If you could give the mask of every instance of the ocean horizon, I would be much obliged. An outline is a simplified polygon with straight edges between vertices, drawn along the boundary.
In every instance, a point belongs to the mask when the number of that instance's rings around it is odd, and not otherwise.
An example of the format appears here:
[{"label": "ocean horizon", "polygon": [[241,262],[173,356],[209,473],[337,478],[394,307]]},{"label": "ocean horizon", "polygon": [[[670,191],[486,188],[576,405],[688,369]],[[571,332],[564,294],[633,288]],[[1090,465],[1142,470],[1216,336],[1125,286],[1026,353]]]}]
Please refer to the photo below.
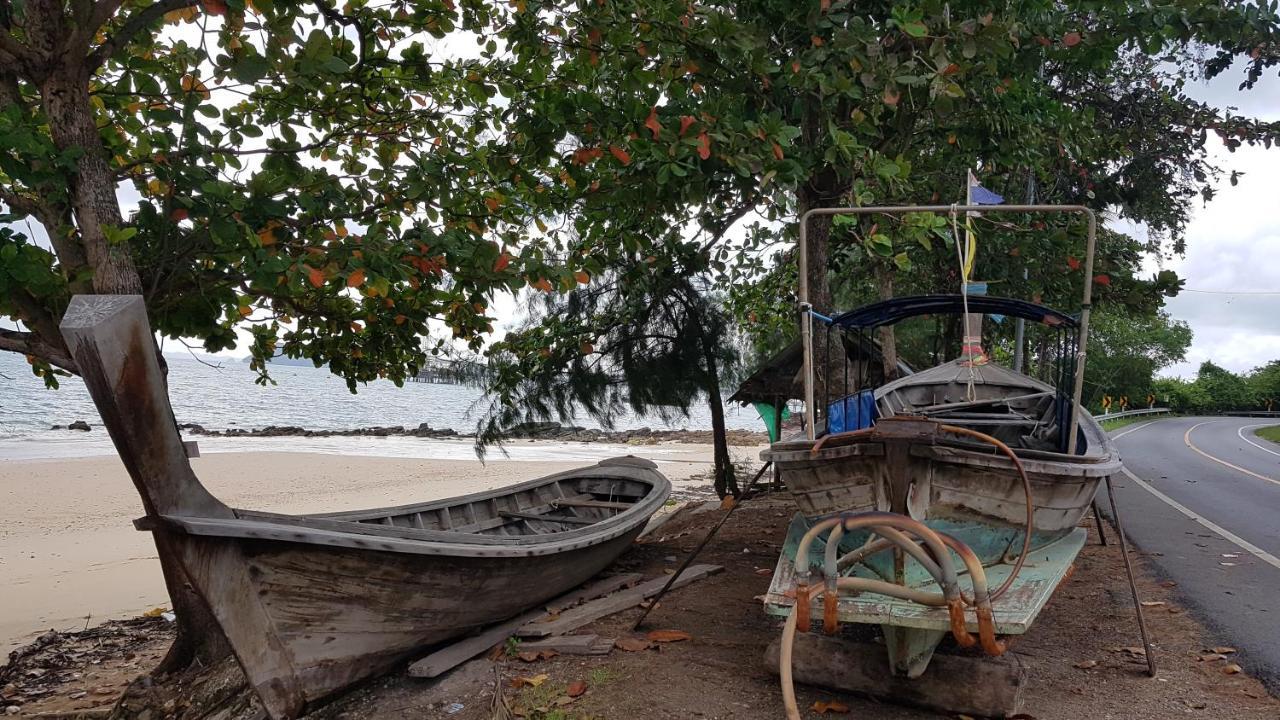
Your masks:
[{"label": "ocean horizon", "polygon": [[[350,393],[344,381],[326,369],[273,363],[271,375],[277,384],[264,386],[254,383],[256,375],[241,359],[224,358],[214,367],[187,355],[168,354],[170,398],[178,424],[195,423],[209,430],[258,429],[270,426],[295,426],[310,430],[350,430],[377,426],[415,428],[424,422],[434,429],[451,429],[464,435],[474,432],[477,416],[483,409],[484,392],[473,386],[410,382],[401,387],[383,379],[359,386],[356,394]],[[14,353],[0,354],[0,459],[23,460],[110,455],[116,454],[87,391],[78,377],[60,378],[61,388],[50,391],[31,371],[24,358]],[[469,441],[405,437],[248,437],[228,438],[193,435],[204,452],[297,452],[450,458],[475,457]],[[628,412],[613,425],[617,431],[643,428],[702,430],[712,426],[705,401],[690,408],[689,416],[677,416],[667,421],[657,415],[639,416]],[[726,426],[731,429],[761,430],[765,429],[753,407],[726,406]],[[602,426],[584,412],[565,423],[598,430]],[[50,429],[82,420],[91,426],[90,432]],[[495,447],[487,457],[503,460],[503,452]],[[520,441],[512,441],[507,450],[518,447]]]}]

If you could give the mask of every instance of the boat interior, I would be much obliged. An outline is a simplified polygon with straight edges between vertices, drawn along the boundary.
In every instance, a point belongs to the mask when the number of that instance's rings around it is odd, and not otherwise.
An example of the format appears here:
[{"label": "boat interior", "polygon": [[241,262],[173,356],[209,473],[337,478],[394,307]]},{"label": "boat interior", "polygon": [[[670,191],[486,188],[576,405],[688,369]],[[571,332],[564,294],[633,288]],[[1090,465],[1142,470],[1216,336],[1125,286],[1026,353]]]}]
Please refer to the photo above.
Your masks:
[{"label": "boat interior", "polygon": [[438,533],[502,537],[556,534],[598,524],[625,512],[655,489],[653,485],[635,479],[590,475],[562,476],[523,484],[497,492],[484,493],[419,504],[348,512],[318,514],[302,517],[238,510],[236,514],[245,519],[261,519],[279,522],[281,518],[293,517],[311,526],[359,532],[390,530],[398,537],[413,538],[416,531],[422,531],[422,537],[438,538]]}]

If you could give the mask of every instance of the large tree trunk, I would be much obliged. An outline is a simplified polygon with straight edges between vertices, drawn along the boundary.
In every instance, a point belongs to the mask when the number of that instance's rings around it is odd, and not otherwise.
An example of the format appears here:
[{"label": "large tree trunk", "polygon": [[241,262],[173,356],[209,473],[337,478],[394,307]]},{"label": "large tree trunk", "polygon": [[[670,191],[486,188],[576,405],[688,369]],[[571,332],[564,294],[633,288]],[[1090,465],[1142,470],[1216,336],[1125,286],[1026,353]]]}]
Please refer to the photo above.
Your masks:
[{"label": "large tree trunk", "polygon": [[[893,325],[886,325],[878,329],[883,365],[884,382],[889,382],[897,378],[898,355],[896,345],[896,338]],[[877,262],[874,269],[879,300],[887,300],[892,299],[894,294],[893,271],[884,264]]]},{"label": "large tree trunk", "polygon": [[[70,203],[79,237],[93,274],[92,287],[97,294],[141,294],[141,281],[126,243],[110,243],[104,227],[123,228],[124,222],[116,194],[116,181],[96,126],[88,89],[88,79],[78,64],[56,67],[41,83],[41,101],[50,125],[50,133],[59,150],[80,150],[74,172],[69,179]],[[230,649],[210,610],[188,583],[163,532],[155,532],[155,543],[166,585],[178,621],[175,641],[156,672],[165,673],[181,670],[195,663],[210,665],[230,654]],[[59,337],[48,340],[60,343]]]}]

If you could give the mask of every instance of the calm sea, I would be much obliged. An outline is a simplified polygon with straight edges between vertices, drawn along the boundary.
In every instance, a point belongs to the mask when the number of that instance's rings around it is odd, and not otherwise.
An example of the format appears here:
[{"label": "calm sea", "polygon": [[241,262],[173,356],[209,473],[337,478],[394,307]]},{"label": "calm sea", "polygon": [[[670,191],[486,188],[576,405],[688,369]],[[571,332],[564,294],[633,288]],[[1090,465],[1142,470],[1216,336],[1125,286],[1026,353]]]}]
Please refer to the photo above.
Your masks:
[{"label": "calm sea", "polygon": [[[350,394],[344,382],[324,369],[283,365],[273,367],[274,386],[257,386],[247,363],[225,359],[217,369],[186,356],[168,355],[170,395],[178,423],[197,423],[208,429],[259,428],[272,424],[336,430],[376,426],[416,427],[425,421],[433,428],[472,432],[476,416],[483,408],[481,391],[475,387],[411,382],[399,389],[392,382],[378,381],[360,387],[357,394]],[[114,450],[101,426],[96,409],[78,378],[63,378],[60,390],[47,390],[20,355],[0,351],[0,459],[49,458],[114,454]],[[203,450],[281,450],[383,454],[418,454],[413,448],[433,447],[432,457],[446,449],[446,443],[418,438],[199,438]],[[667,423],[655,416],[622,418],[617,429],[654,428],[709,429],[709,412],[704,404],[693,407],[689,417]],[[726,409],[728,427],[763,430],[755,410],[733,406]],[[83,419],[95,428],[90,432],[50,430],[51,425],[64,425]],[[450,455],[470,452],[465,443],[447,443]],[[589,416],[579,415],[572,423],[586,427],[600,427]]]}]

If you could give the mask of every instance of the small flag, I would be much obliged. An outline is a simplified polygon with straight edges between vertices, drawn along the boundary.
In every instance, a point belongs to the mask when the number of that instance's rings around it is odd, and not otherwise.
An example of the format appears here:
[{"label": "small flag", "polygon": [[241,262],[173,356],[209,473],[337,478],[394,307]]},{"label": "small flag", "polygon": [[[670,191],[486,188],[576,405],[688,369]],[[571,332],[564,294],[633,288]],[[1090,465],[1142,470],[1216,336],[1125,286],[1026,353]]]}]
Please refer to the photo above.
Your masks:
[{"label": "small flag", "polygon": [[1003,197],[983,187],[970,170],[968,176],[970,199],[971,204],[978,205],[996,205],[1005,203]]}]

